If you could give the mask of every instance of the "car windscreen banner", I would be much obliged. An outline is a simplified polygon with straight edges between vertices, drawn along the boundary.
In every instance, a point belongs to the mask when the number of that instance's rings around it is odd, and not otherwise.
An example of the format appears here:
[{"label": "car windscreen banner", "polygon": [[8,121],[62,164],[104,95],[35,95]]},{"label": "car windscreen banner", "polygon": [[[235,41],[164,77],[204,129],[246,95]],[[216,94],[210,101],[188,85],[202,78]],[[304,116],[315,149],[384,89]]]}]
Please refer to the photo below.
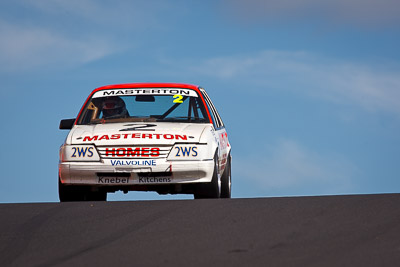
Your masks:
[{"label": "car windscreen banner", "polygon": [[178,95],[185,96],[198,97],[197,93],[193,90],[189,89],[171,88],[141,88],[135,89],[137,88],[133,89],[115,89],[103,90],[95,92],[95,93],[92,98],[97,98],[111,96],[120,96],[141,95]]}]

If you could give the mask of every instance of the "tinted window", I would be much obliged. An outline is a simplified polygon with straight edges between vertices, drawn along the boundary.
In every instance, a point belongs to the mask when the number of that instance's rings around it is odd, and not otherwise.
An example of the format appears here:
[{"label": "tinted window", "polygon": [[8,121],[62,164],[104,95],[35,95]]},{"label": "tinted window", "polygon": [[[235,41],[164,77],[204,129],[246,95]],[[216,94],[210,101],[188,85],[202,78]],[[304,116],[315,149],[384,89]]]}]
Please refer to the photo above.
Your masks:
[{"label": "tinted window", "polygon": [[78,124],[90,124],[116,122],[147,122],[151,121],[158,122],[175,122],[210,123],[203,103],[194,90],[183,90],[181,95],[178,90],[169,90],[175,94],[169,94],[167,90],[160,92],[154,89],[155,94],[151,94],[152,90],[146,90],[130,89],[129,95],[115,95],[119,92],[125,93],[129,91],[124,89],[119,91],[116,90],[101,94],[101,92],[96,92],[88,102],[78,120]]}]

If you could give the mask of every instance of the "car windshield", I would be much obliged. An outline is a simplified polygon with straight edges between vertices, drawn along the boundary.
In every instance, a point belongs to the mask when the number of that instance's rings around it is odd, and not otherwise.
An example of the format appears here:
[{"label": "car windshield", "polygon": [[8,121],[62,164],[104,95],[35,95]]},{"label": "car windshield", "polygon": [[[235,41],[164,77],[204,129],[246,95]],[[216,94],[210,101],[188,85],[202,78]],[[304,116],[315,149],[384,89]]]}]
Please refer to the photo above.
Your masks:
[{"label": "car windshield", "polygon": [[121,122],[178,122],[207,123],[209,122],[205,108],[201,99],[198,95],[196,91],[188,89],[181,89],[177,88],[169,89],[159,88],[149,89],[122,89],[102,90],[95,93],[88,102],[79,117],[77,123],[81,125],[90,124]]}]

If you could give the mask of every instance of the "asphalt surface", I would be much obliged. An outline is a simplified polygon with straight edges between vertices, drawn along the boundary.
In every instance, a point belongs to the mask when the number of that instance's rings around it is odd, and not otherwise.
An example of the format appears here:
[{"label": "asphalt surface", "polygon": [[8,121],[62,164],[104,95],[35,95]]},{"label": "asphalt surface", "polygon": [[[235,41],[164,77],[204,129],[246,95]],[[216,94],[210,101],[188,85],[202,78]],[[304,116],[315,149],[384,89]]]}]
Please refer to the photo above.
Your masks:
[{"label": "asphalt surface", "polygon": [[99,202],[24,204],[0,204],[0,266],[319,266],[400,266],[400,194],[377,195],[271,198],[219,200],[142,201],[130,202]]}]

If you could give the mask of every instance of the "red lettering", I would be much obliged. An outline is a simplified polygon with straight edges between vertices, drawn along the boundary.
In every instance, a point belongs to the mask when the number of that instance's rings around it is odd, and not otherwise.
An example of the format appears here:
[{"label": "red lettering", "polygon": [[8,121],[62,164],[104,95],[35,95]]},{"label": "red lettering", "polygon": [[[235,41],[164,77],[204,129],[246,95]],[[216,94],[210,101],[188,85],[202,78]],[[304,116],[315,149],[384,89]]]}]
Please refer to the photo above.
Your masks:
[{"label": "red lettering", "polygon": [[142,148],[141,156],[142,155],[144,157],[149,157],[149,148]]},{"label": "red lettering", "polygon": [[127,156],[129,157],[130,155],[132,157],[133,156],[133,152],[132,148],[127,148],[126,155]]},{"label": "red lettering", "polygon": [[101,140],[104,139],[109,140],[109,136],[108,135],[104,135],[102,136],[97,140]]},{"label": "red lettering", "polygon": [[136,147],[138,148],[135,148],[134,152],[133,152],[132,156],[140,156],[140,148]]},{"label": "red lettering", "polygon": [[92,137],[86,136],[84,137],[83,141],[95,141],[99,138],[98,137],[97,135]]},{"label": "red lettering", "polygon": [[108,155],[111,154],[111,156],[115,157],[115,148],[111,149],[111,150],[108,148],[106,148],[106,156],[110,156]]},{"label": "red lettering", "polygon": [[181,136],[183,135],[175,135],[175,139],[179,140],[179,139],[183,140],[187,140],[187,136],[185,135]]},{"label": "red lettering", "polygon": [[125,156],[126,152],[125,148],[118,148],[116,153],[118,157],[122,157]]},{"label": "red lettering", "polygon": [[[109,136],[110,135],[103,135],[100,137],[96,135],[92,137],[86,135],[83,139],[84,142],[102,140],[115,140],[123,138],[123,139],[134,138],[138,138],[147,139],[145,138],[152,139],[161,139],[161,135],[164,139],[171,140],[171,139],[182,140],[188,140],[188,136],[186,135],[181,135],[175,134],[177,135],[167,134],[152,134],[138,133],[135,133],[131,134],[113,134]],[[222,138],[226,138],[226,136],[222,136]]]},{"label": "red lettering", "polygon": [[120,134],[113,134],[111,137],[111,139],[120,139],[121,135],[120,137]]},{"label": "red lettering", "polygon": [[158,157],[160,154],[160,149],[158,148],[151,148],[151,154],[149,154],[153,157]]},{"label": "red lettering", "polygon": [[109,156],[116,157],[114,156],[121,157],[159,157],[160,155],[160,148],[156,147],[151,148],[147,147],[138,147],[134,148],[107,148],[106,147],[105,156]]},{"label": "red lettering", "polygon": [[173,135],[169,134],[165,134],[163,135],[164,139],[172,139],[175,137]]}]

